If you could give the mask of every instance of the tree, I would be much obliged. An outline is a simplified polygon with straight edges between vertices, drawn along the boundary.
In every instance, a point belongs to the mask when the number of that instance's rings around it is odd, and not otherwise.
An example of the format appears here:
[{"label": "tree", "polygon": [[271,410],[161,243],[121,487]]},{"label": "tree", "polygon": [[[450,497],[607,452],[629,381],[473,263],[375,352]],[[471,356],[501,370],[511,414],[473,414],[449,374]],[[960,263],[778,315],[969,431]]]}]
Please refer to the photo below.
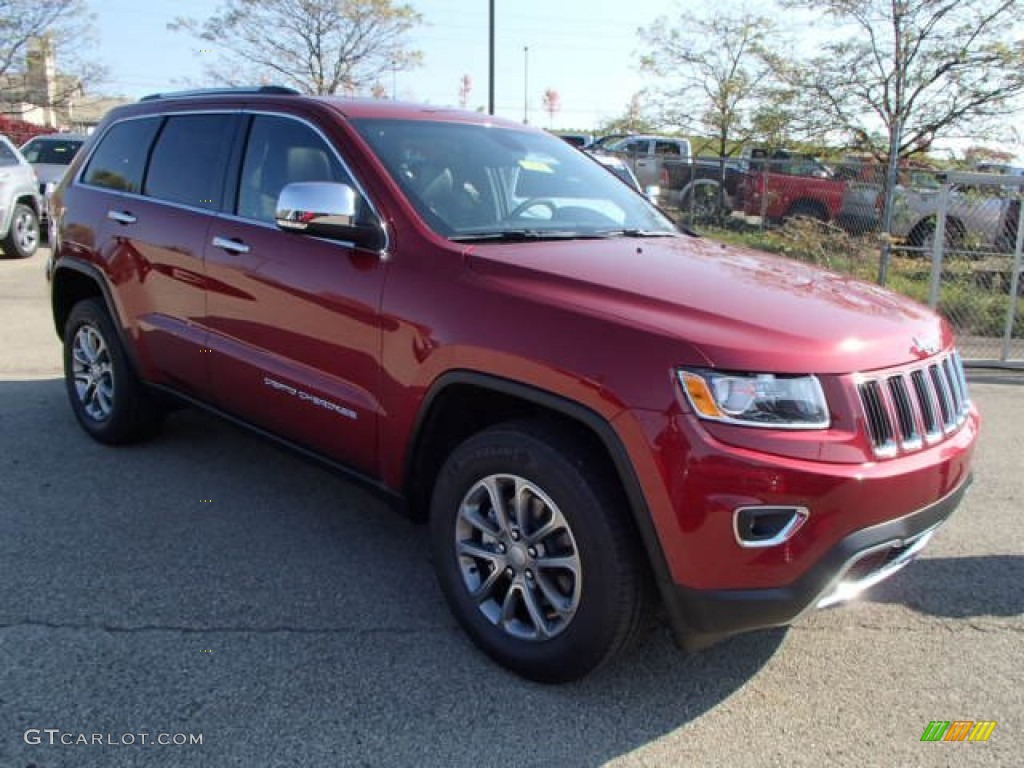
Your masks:
[{"label": "tree", "polygon": [[1024,11],[1017,0],[782,0],[786,7],[807,9],[832,21],[838,33],[807,60],[792,62],[776,57],[773,69],[802,97],[804,125],[815,126],[820,134],[831,132],[853,147],[873,153],[879,160],[888,160],[892,148],[898,160],[928,152],[937,137],[956,135],[982,136],[992,129],[996,120],[1017,109],[1016,99],[1024,93],[1024,43],[1018,26],[1024,21]]},{"label": "tree", "polygon": [[[902,160],[928,151],[937,137],[968,132],[977,137],[985,135],[997,119],[1011,113],[1024,90],[1024,41],[1019,36],[1024,14],[1020,0],[782,0],[785,7],[810,10],[836,24],[835,36],[822,44],[819,52],[806,61],[774,60],[774,70],[799,94],[807,126],[817,122],[820,130],[837,132],[858,149],[869,151],[886,164],[882,229],[890,233],[898,166]],[[888,240],[884,242],[878,281],[887,280]]]},{"label": "tree", "polygon": [[93,18],[83,0],[0,0],[0,111],[9,114],[18,114],[26,103],[49,110],[64,110],[75,96],[83,92],[85,87],[102,79],[104,72],[102,66],[80,55],[79,51],[88,51],[93,40]]},{"label": "tree", "polygon": [[551,127],[555,114],[561,109],[560,95],[558,91],[553,88],[549,88],[545,90],[542,99],[543,109],[548,113],[549,119],[549,127]]},{"label": "tree", "polygon": [[653,133],[657,128],[656,124],[649,118],[645,116],[644,95],[636,92],[631,98],[622,116],[605,121],[599,127],[599,132],[606,135],[615,134],[648,133]]},{"label": "tree", "polygon": [[422,16],[409,5],[396,5],[390,0],[224,0],[217,12],[202,22],[188,18],[180,18],[168,25],[169,29],[190,33],[214,51],[206,73],[212,81],[228,84],[254,83],[272,81],[307,93],[325,95],[343,92],[358,93],[370,89],[388,73],[407,70],[420,64],[421,54],[408,48],[406,42],[408,32],[421,22]]},{"label": "tree", "polygon": [[688,132],[706,133],[715,136],[715,149],[720,156],[728,156],[740,144],[751,140],[762,126],[759,114],[773,92],[768,87],[773,72],[766,62],[764,54],[775,33],[770,19],[743,12],[733,14],[714,12],[708,16],[683,11],[674,22],[663,16],[638,32],[649,47],[649,52],[641,57],[641,68],[667,81],[661,92],[664,104],[662,122],[679,126]]}]

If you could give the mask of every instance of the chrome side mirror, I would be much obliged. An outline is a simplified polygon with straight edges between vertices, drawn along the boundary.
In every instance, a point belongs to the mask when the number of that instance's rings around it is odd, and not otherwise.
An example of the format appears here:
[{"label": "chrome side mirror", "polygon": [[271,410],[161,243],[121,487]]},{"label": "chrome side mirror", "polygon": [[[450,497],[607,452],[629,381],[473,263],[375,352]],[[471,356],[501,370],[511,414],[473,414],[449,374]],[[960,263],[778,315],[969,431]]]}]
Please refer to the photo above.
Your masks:
[{"label": "chrome side mirror", "polygon": [[382,250],[386,244],[383,227],[357,223],[358,195],[351,186],[341,183],[316,181],[318,182],[296,182],[285,185],[278,197],[275,212],[275,222],[280,229],[333,239],[347,241],[374,250]]}]

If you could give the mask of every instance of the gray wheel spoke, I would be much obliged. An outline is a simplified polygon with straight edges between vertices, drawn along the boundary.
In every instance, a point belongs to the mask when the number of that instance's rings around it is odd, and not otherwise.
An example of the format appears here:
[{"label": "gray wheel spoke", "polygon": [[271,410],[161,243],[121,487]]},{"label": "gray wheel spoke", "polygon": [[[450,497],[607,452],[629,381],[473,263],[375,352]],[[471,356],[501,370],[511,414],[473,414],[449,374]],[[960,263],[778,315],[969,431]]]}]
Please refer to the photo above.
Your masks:
[{"label": "gray wheel spoke", "polygon": [[461,517],[474,528],[492,537],[497,537],[501,532],[500,528],[494,523],[480,514],[479,507],[472,507],[468,505],[464,505],[461,512]]},{"label": "gray wheel spoke", "polygon": [[551,583],[549,579],[542,571],[536,575],[535,582],[549,605],[560,615],[565,615],[571,605],[571,598],[564,595]]},{"label": "gray wheel spoke", "polygon": [[527,587],[520,590],[528,615],[540,638],[548,638],[551,634],[547,622],[539,605],[533,588]]},{"label": "gray wheel spoke", "polygon": [[579,562],[578,557],[574,556],[545,557],[539,558],[536,562],[537,568],[547,570],[562,570],[571,572],[577,579],[579,575]]},{"label": "gray wheel spoke", "polygon": [[509,521],[508,514],[498,481],[496,477],[492,476],[483,481],[483,486],[486,490],[500,530],[505,531],[509,531]]},{"label": "gray wheel spoke", "polygon": [[551,515],[547,521],[538,529],[526,537],[526,541],[532,545],[541,543],[546,538],[564,527],[563,521],[553,515]]},{"label": "gray wheel spoke", "polygon": [[505,557],[485,547],[468,541],[459,542],[459,554],[468,557],[487,560],[495,563],[504,564]]},{"label": "gray wheel spoke", "polygon": [[516,478],[514,487],[513,508],[513,513],[515,520],[515,524],[520,531],[525,533],[528,514],[528,506],[533,498],[529,492],[529,486],[520,478]]},{"label": "gray wheel spoke", "polygon": [[485,580],[471,593],[471,597],[478,603],[484,602],[492,593],[495,585],[502,574],[502,568],[495,566]]},{"label": "gray wheel spoke", "polygon": [[515,618],[515,608],[516,594],[520,592],[520,587],[514,584],[507,591],[501,606],[500,622],[502,626],[507,627]]}]

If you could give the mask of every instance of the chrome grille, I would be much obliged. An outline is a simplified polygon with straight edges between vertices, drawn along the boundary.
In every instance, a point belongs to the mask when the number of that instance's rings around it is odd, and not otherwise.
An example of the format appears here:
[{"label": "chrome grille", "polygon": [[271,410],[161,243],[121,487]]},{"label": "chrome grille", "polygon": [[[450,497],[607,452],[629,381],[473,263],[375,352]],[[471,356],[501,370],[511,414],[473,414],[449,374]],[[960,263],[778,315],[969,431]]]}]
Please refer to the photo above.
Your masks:
[{"label": "chrome grille", "polygon": [[876,456],[884,458],[918,450],[959,428],[967,418],[970,405],[962,361],[956,351],[920,365],[863,377],[858,384],[858,391],[865,418],[866,428]]}]

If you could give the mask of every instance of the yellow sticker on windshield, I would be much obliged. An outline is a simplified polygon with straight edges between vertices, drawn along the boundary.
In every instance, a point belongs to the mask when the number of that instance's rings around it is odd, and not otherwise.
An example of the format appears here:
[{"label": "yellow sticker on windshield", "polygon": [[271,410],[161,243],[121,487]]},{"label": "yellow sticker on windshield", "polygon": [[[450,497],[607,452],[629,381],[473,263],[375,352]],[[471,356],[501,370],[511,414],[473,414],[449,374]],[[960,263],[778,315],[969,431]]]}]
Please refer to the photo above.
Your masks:
[{"label": "yellow sticker on windshield", "polygon": [[548,173],[552,173],[554,172],[552,168],[544,162],[540,161],[525,159],[521,159],[518,164],[523,169],[537,172]]}]

